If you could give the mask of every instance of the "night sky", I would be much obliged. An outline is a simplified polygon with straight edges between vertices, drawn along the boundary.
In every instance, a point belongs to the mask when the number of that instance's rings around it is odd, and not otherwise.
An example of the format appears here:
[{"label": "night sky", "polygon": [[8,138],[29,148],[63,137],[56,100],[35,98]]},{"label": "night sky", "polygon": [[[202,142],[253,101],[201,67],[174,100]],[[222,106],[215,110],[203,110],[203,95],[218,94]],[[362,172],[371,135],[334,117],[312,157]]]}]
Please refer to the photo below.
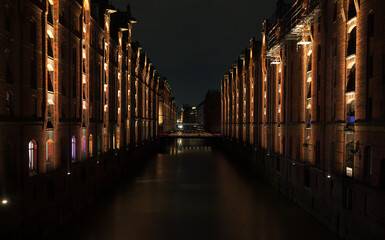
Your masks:
[{"label": "night sky", "polygon": [[249,38],[254,37],[260,41],[262,21],[272,15],[276,4],[276,0],[111,0],[112,5],[124,11],[128,2],[131,7],[132,15],[138,20],[133,29],[133,39],[140,42],[143,48],[159,73],[168,79],[172,88],[172,93],[178,105],[185,103],[192,105],[197,105],[202,102],[208,89],[220,89],[220,80],[243,49],[249,45]]}]

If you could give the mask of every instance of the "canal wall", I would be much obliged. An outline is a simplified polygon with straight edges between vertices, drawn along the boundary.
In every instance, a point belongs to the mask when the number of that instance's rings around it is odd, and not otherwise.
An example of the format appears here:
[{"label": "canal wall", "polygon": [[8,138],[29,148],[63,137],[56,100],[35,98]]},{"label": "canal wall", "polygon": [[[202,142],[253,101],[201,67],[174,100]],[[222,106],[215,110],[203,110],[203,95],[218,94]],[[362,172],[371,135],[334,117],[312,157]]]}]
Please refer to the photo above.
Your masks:
[{"label": "canal wall", "polygon": [[72,164],[70,172],[62,170],[58,171],[54,171],[37,177],[27,185],[24,185],[20,191],[12,197],[13,201],[8,204],[7,209],[1,208],[2,211],[0,219],[0,239],[45,239],[53,237],[59,228],[73,217],[77,213],[93,202],[97,198],[106,192],[118,182],[125,177],[134,176],[136,171],[138,171],[150,156],[157,152],[159,147],[159,139],[149,142],[140,146],[129,149],[115,150],[102,154],[97,158],[92,158]]},{"label": "canal wall", "polygon": [[[357,207],[353,209],[351,205],[347,205],[344,194],[346,183],[343,177],[329,176],[320,170],[310,165],[273,153],[273,154],[262,148],[258,148],[229,138],[222,139],[222,149],[232,160],[236,164],[268,182],[284,196],[291,200],[311,214],[339,235],[342,239],[382,239],[385,235],[385,222],[380,220],[382,215],[383,217],[385,197],[377,193],[373,188],[373,196],[381,197],[377,199],[366,195],[366,199],[360,199],[358,192],[368,191],[368,187],[352,183],[348,183],[354,186],[355,192],[353,199],[365,207]],[[372,217],[367,213],[375,210],[370,208],[376,206],[378,212]],[[365,201],[372,201],[373,205],[363,202]]]}]

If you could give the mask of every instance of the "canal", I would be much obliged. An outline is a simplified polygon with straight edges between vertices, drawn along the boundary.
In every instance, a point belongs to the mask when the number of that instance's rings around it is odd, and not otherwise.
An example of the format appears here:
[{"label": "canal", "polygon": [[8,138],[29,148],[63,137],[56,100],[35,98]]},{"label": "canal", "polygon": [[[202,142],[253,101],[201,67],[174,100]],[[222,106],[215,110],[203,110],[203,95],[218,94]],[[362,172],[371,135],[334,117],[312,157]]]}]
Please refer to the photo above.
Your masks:
[{"label": "canal", "polygon": [[264,239],[268,240],[283,239],[337,239],[336,235],[299,207],[285,198],[269,185],[234,166],[225,155],[212,146],[212,142],[207,139],[192,139],[187,138],[168,140],[164,145],[161,151],[147,162],[141,171],[136,172],[135,177],[125,179],[80,213],[58,232],[56,239],[136,239],[140,240],[173,239]]}]

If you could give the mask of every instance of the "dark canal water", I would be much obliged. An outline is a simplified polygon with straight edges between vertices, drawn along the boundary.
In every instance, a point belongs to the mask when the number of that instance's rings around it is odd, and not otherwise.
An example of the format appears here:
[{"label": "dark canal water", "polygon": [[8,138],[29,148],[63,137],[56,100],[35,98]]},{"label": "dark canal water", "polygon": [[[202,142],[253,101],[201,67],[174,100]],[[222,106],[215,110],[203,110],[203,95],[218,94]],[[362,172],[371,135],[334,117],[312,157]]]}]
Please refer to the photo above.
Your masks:
[{"label": "dark canal water", "polygon": [[151,159],[135,179],[125,180],[114,189],[108,192],[107,196],[97,200],[94,204],[82,212],[58,233],[58,239],[120,239],[134,240],[179,239],[192,239],[196,240],[207,239],[247,239],[260,240],[291,239],[301,240],[306,239],[338,239],[334,234],[315,219],[293,203],[285,199],[274,189],[263,181],[252,178],[247,174],[234,167],[222,153],[212,150],[208,140],[198,139],[175,139],[171,146]]}]

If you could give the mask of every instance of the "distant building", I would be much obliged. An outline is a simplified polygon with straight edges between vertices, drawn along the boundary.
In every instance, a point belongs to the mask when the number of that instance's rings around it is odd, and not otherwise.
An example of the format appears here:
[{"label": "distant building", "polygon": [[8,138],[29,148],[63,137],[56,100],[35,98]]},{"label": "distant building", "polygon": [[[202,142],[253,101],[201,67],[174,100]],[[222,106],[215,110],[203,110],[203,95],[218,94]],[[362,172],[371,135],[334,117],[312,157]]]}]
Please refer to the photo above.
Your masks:
[{"label": "distant building", "polygon": [[203,112],[203,120],[204,130],[211,133],[217,133],[221,132],[221,92],[218,90],[209,90],[206,94],[205,100],[202,104]]},{"label": "distant building", "polygon": [[204,101],[198,105],[197,110],[197,122],[201,125],[203,126],[204,122],[204,113],[205,103]]},{"label": "distant building", "polygon": [[196,124],[198,122],[197,117],[197,107],[193,107],[188,104],[183,104],[181,108],[181,122],[184,123],[194,123]]}]

